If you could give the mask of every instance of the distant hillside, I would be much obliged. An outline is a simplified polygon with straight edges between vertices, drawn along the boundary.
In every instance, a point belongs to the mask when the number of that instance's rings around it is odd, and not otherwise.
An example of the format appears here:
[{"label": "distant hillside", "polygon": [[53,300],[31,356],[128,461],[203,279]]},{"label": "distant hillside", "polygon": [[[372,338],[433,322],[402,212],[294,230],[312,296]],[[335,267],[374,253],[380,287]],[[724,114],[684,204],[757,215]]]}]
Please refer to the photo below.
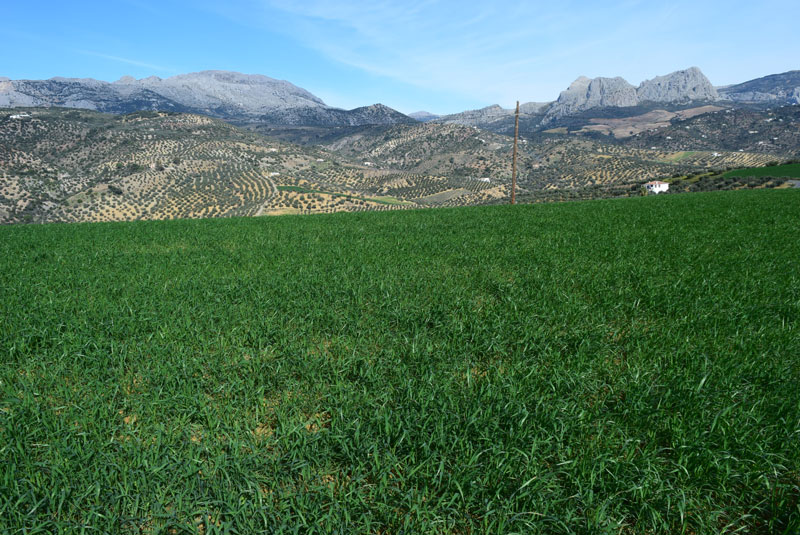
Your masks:
[{"label": "distant hillside", "polygon": [[626,140],[627,145],[640,148],[657,147],[673,151],[723,151],[782,155],[789,158],[800,156],[800,106],[787,106],[765,110],[743,109],[728,109],[705,114],[684,120],[672,122],[669,126],[644,131]]},{"label": "distant hillside", "polygon": [[[519,170],[518,183],[523,190],[537,194],[547,190],[596,188],[601,196],[603,188],[618,188],[622,185],[636,185],[651,179],[694,173],[716,168],[756,166],[790,157],[800,144],[772,152],[768,151],[687,150],[673,147],[668,140],[646,145],[637,137],[638,144],[627,144],[606,136],[539,134],[523,139],[519,147]],[[510,180],[513,140],[509,137],[460,125],[431,123],[380,128],[362,129],[328,143],[324,147],[356,162],[365,161],[383,169],[442,176],[488,178],[491,185],[507,185]],[[793,123],[779,123],[789,130],[794,128]]]},{"label": "distant hillside", "polygon": [[[503,108],[497,104],[477,110],[472,110],[440,117],[435,121],[444,124],[455,124],[471,126],[506,135],[513,135],[515,119],[515,109]],[[526,133],[538,129],[544,117],[544,112],[551,103],[544,103],[529,102],[520,105],[520,131]]]},{"label": "distant hillside", "polygon": [[800,104],[800,69],[779,74],[771,75],[719,89],[720,95],[735,102],[780,103]]},{"label": "distant hillside", "polygon": [[[383,167],[418,173],[450,175],[455,174],[478,177],[499,176],[510,176],[512,138],[461,125],[430,122],[416,125],[397,125],[389,128],[360,131],[327,144],[325,148],[354,159],[371,161]],[[522,151],[520,160],[527,163],[528,155]]]},{"label": "distant hillside", "polygon": [[348,111],[330,107],[311,93],[288,82],[259,75],[252,75],[223,71],[205,71],[166,78],[151,77],[139,80],[127,76],[113,83],[89,79],[57,78],[46,80],[18,80],[0,79],[0,107],[59,107],[76,108],[121,114],[139,111],[169,111],[201,114],[238,123],[261,122],[284,125],[343,126],[374,124],[391,124],[414,121],[410,118],[383,105],[376,105]]}]

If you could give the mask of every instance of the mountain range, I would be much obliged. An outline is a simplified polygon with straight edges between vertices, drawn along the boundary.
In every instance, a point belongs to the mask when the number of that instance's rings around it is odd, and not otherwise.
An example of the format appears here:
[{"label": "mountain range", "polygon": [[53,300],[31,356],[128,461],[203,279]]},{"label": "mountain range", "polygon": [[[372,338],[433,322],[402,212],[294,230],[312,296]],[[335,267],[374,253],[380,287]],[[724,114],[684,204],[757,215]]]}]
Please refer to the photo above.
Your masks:
[{"label": "mountain range", "polygon": [[[120,114],[149,110],[158,110],[201,114],[222,119],[237,125],[261,128],[265,126],[332,128],[398,124],[433,121],[439,123],[472,126],[506,134],[512,130],[514,110],[495,105],[444,116],[422,111],[407,116],[381,103],[349,110],[332,107],[308,91],[285,81],[264,76],[223,71],[202,71],[163,79],[153,76],[139,80],[126,76],[114,82],[60,77],[43,80],[12,80],[0,77],[0,107],[58,107],[77,108]],[[521,105],[521,132],[532,132],[554,127],[596,110],[625,115],[638,108],[648,112],[656,106],[676,109],[701,103],[723,103],[731,105],[768,104],[800,104],[800,71],[791,71],[717,89],[696,66],[632,85],[620,77],[578,78],[552,102],[541,103],[529,102]]]},{"label": "mountain range", "polygon": [[280,125],[350,126],[415,122],[411,118],[380,104],[347,110],[327,106],[322,100],[309,92],[288,82],[263,76],[223,71],[202,71],[163,79],[153,76],[139,80],[126,76],[112,83],[93,79],[53,78],[46,80],[12,80],[0,77],[0,107],[59,107],[76,108],[113,113],[127,113],[150,110],[196,113],[240,123],[254,122]]},{"label": "mountain range", "polygon": [[[505,202],[509,195],[515,111],[497,105],[445,116],[421,112],[408,116],[381,104],[346,110],[332,107],[305,89],[264,76],[214,70],[166,78],[122,79],[112,83],[89,79],[0,80],[0,223],[182,218],[399,209]],[[518,192],[526,202],[636,194],[644,181],[723,173],[728,168],[751,167],[800,158],[800,107],[789,105],[800,103],[800,72],[793,71],[716,89],[699,69],[691,68],[632,85],[622,78],[578,78],[553,102],[521,104]],[[766,182],[741,183],[726,181],[713,187],[765,187]],[[776,178],[769,187],[786,185]]]}]

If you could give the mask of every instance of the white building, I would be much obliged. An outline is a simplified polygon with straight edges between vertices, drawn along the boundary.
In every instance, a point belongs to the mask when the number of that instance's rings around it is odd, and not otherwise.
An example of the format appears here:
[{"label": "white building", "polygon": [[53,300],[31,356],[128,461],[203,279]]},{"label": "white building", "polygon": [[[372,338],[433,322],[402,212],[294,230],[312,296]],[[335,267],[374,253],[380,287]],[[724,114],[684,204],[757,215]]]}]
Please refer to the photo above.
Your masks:
[{"label": "white building", "polygon": [[643,185],[648,193],[652,193],[656,194],[668,191],[669,187],[668,183],[660,181],[652,181]]}]

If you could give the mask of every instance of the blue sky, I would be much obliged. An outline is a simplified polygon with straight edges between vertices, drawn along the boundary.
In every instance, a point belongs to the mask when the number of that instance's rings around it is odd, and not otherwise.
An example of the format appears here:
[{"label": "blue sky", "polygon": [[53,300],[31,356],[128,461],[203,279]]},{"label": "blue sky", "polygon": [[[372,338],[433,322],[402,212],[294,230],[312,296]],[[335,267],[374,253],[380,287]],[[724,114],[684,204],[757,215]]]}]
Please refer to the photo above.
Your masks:
[{"label": "blue sky", "polygon": [[11,0],[2,7],[0,77],[39,79],[55,76],[88,77],[111,81],[128,74],[139,78],[154,75],[163,77],[210,68],[263,74],[302,86],[334,106],[349,108],[381,102],[406,113],[423,109],[437,113],[450,113],[497,103],[509,108],[516,101],[551,101],[578,76],[622,76],[635,85],[645,79],[690,66],[699,66],[715,85],[735,83],[766,75],[800,68],[800,39],[796,38],[800,9],[799,0],[725,1],[566,0],[546,2],[386,1],[252,0],[182,0],[28,1]]}]

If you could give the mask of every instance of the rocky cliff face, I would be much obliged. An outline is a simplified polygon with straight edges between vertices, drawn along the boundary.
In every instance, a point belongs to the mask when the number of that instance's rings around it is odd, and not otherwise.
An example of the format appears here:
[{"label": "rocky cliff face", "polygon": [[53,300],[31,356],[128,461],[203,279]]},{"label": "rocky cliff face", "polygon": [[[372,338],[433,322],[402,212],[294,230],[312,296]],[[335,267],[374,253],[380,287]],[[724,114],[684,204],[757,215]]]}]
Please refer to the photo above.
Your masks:
[{"label": "rocky cliff face", "polygon": [[154,77],[137,80],[127,76],[110,85],[123,97],[142,91],[150,91],[188,107],[207,110],[224,109],[237,110],[243,114],[257,115],[271,110],[304,107],[325,107],[325,103],[311,93],[288,82],[274,79],[260,75],[252,75],[223,71],[205,71],[196,73],[184,74],[165,79]]},{"label": "rocky cliff face", "polygon": [[145,110],[156,110],[199,113],[235,122],[248,122],[262,120],[273,120],[283,125],[339,125],[394,124],[398,122],[414,122],[410,118],[385,106],[379,105],[347,111],[329,107],[320,99],[309,92],[290,83],[260,75],[252,75],[223,71],[205,71],[166,78],[153,77],[137,80],[131,77],[124,77],[113,83],[89,79],[54,78],[47,80],[18,80],[0,79],[0,107],[47,107],[51,106],[81,108],[113,113],[126,113]]},{"label": "rocky cliff face", "polygon": [[717,100],[719,96],[716,90],[703,73],[696,66],[688,69],[674,72],[665,76],[659,76],[641,83],[636,91],[639,101],[666,102],[680,102],[710,100]]},{"label": "rocky cliff face", "polygon": [[582,76],[577,79],[564,91],[560,94],[558,99],[548,111],[544,121],[546,123],[551,122],[559,118],[593,108],[602,107],[625,107],[638,105],[636,89],[621,77],[609,78],[598,78],[592,79]]},{"label": "rocky cliff face", "polygon": [[579,77],[566,90],[561,93],[557,101],[550,107],[544,120],[545,124],[570,115],[594,108],[607,107],[631,107],[647,102],[682,103],[695,101],[716,100],[719,96],[713,86],[698,68],[693,67],[689,69],[678,71],[643,82],[636,89],[621,77],[609,78],[595,78]]}]

